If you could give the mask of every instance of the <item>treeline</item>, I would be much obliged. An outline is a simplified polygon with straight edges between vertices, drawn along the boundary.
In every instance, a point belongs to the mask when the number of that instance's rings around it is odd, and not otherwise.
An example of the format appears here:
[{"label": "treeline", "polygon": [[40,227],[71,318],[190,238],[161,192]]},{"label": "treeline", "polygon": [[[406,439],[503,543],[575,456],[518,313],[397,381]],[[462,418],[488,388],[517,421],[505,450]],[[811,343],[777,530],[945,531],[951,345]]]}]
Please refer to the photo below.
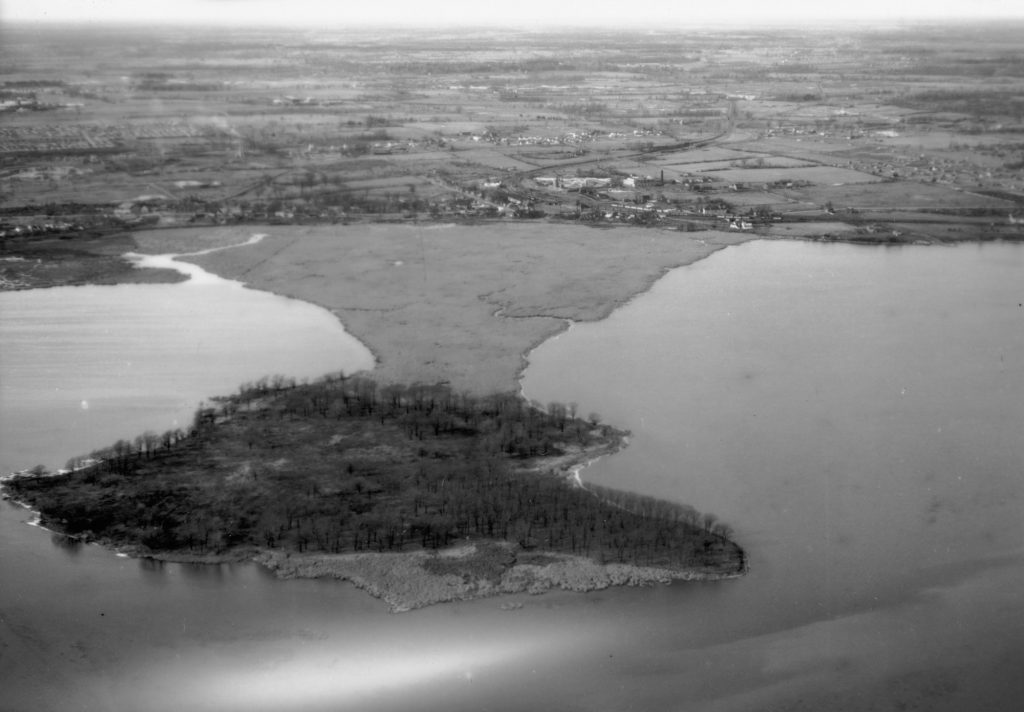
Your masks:
[{"label": "treeline", "polygon": [[386,68],[390,73],[411,74],[419,76],[458,74],[478,75],[496,73],[503,74],[520,72],[563,71],[576,69],[573,64],[552,58],[537,57],[512,60],[472,61],[402,61],[388,62]]},{"label": "treeline", "polygon": [[978,117],[990,117],[1008,115],[1021,119],[1024,114],[1024,99],[1017,92],[1000,88],[984,89],[959,88],[921,91],[894,98],[891,102],[897,106],[916,108],[927,108],[934,111],[958,112]]},{"label": "treeline", "polygon": [[[578,418],[576,404],[528,402],[513,393],[497,393],[482,397],[455,391],[443,384],[388,384],[381,387],[374,379],[333,374],[299,388],[293,379],[277,376],[242,385],[237,395],[220,400],[219,415],[233,416],[268,396],[281,394],[273,403],[280,417],[321,418],[339,421],[370,417],[382,425],[395,425],[411,440],[421,441],[451,436],[472,438],[474,449],[487,454],[527,458],[559,453],[566,445],[587,446],[611,437],[616,431],[600,423],[598,414],[590,414],[587,420]],[[217,421],[218,409],[202,407],[197,413],[194,426],[197,430]]]},{"label": "treeline", "polygon": [[573,116],[588,116],[606,114],[609,110],[607,104],[596,101],[589,100],[578,102],[556,102],[545,104],[545,108],[552,111],[561,112]]},{"label": "treeline", "polygon": [[904,77],[909,75],[955,77],[979,77],[983,78],[1006,77],[1019,77],[1024,76],[1024,61],[1019,57],[1009,55],[996,59],[959,59],[955,62],[951,61],[928,63],[897,67],[882,71],[889,74]]},{"label": "treeline", "polygon": [[439,385],[380,385],[369,379],[338,376],[303,385],[279,376],[244,385],[237,394],[200,408],[188,433],[177,431],[122,440],[75,462],[76,471],[58,476],[20,478],[10,483],[11,490],[40,510],[47,522],[68,534],[159,550],[210,554],[240,547],[265,547],[330,553],[403,551],[440,548],[464,539],[512,541],[528,550],[533,548],[584,555],[600,560],[650,565],[743,569],[743,552],[729,538],[731,531],[710,515],[701,515],[691,507],[602,487],[582,488],[547,468],[544,458],[615,444],[622,434],[600,423],[596,413],[582,420],[572,404],[530,404],[511,393],[477,397]]},{"label": "treeline", "polygon": [[56,80],[30,79],[32,80],[7,80],[0,83],[0,87],[4,88],[19,89],[33,88],[37,87],[42,88],[62,88],[67,85],[65,81]]},{"label": "treeline", "polygon": [[100,470],[122,474],[130,474],[137,469],[139,461],[151,459],[161,452],[167,452],[184,441],[188,435],[181,427],[158,434],[153,431],[148,431],[135,437],[131,440],[121,439],[110,446],[95,450],[85,456],[73,457],[67,461],[65,468],[72,471]]}]

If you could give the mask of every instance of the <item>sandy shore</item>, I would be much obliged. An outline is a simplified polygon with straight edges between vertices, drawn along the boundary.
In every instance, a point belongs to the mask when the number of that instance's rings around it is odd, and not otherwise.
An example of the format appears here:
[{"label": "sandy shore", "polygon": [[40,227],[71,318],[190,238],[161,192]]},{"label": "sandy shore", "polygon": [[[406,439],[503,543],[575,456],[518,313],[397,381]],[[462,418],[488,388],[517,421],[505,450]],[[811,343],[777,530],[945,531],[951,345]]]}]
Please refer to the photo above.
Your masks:
[{"label": "sandy shore", "polygon": [[[268,549],[237,549],[218,554],[200,555],[183,552],[150,552],[135,548],[119,548],[109,542],[95,542],[117,550],[119,554],[171,563],[215,565],[250,561],[267,568],[280,578],[327,578],[345,581],[388,604],[393,612],[404,612],[440,603],[510,594],[538,595],[556,589],[578,592],[598,591],[614,586],[644,586],[682,581],[711,581],[737,578],[746,572],[727,572],[711,569],[677,569],[615,563],[603,564],[586,557],[543,551],[521,552],[516,544],[498,541],[466,543],[435,551],[419,550],[401,553],[304,554]],[[439,562],[453,570],[448,572],[436,570]]]},{"label": "sandy shore", "polygon": [[[403,612],[438,603],[516,593],[539,594],[555,589],[582,592],[601,590],[613,586],[639,586],[670,583],[679,580],[719,580],[739,576],[711,571],[683,570],[615,564],[603,565],[585,557],[546,553],[539,556],[536,563],[515,563],[498,575],[489,577],[455,573],[437,574],[426,568],[433,559],[471,559],[479,553],[474,543],[438,552],[369,553],[334,555],[303,555],[267,551],[255,556],[254,560],[269,568],[280,578],[332,578],[347,581],[387,603],[393,612]],[[515,547],[504,543],[489,543],[490,546]]]},{"label": "sandy shore", "polygon": [[256,244],[188,259],[221,276],[242,281],[255,288],[297,298],[326,307],[338,316],[348,331],[365,343],[377,357],[376,378],[392,382],[448,382],[455,388],[479,393],[514,390],[528,351],[566,328],[569,321],[600,321],[675,267],[695,262],[724,247],[751,239],[750,235],[716,232],[686,233],[653,229],[615,228],[600,229],[547,223],[491,223],[476,226],[363,224],[347,226],[255,226],[162,230],[136,233],[139,251],[149,253],[187,252],[244,242],[257,232],[268,236]]}]

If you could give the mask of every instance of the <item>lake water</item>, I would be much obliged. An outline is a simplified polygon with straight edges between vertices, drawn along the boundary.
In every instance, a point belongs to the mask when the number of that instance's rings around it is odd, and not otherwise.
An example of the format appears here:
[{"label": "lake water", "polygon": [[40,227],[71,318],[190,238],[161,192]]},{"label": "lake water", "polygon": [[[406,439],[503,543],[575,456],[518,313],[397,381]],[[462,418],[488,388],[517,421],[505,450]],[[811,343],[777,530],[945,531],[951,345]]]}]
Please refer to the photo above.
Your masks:
[{"label": "lake water", "polygon": [[[1024,685],[1013,671],[1024,668],[1024,248],[1010,245],[880,248],[787,242],[754,242],[727,250],[663,278],[652,290],[599,324],[582,324],[534,351],[524,384],[527,397],[578,402],[581,413],[594,410],[636,433],[631,448],[586,470],[586,479],[690,503],[731,523],[750,554],[751,572],[744,580],[723,587],[706,611],[716,654],[724,652],[731,672],[711,709],[1015,709],[1024,698]],[[716,688],[706,676],[698,682],[704,690]],[[729,686],[751,687],[747,698]]]},{"label": "lake water", "polygon": [[[673,273],[602,323],[579,325],[533,352],[523,386],[530,399],[572,401],[635,433],[630,448],[587,469],[583,478],[683,501],[728,520],[751,555],[751,574],[734,582],[510,598],[524,608],[505,612],[499,599],[440,606],[401,615],[345,585],[310,581],[277,582],[255,566],[156,566],[115,556],[95,547],[67,547],[25,523],[30,514],[8,503],[0,513],[0,710],[409,710],[720,710],[1017,709],[1024,693],[1024,522],[1021,493],[1024,474],[1024,249],[1009,245],[884,249],[834,245],[755,242],[729,249]],[[61,461],[71,455],[57,441],[46,458]],[[230,338],[207,343],[215,352]]]},{"label": "lake water", "polygon": [[150,267],[173,267],[190,275],[186,283],[168,284],[68,287],[0,293],[0,474],[42,464],[52,469],[63,466],[68,457],[82,455],[121,438],[131,439],[148,429],[160,433],[177,427],[188,428],[199,402],[211,396],[234,392],[241,383],[277,373],[307,379],[342,370],[349,373],[373,367],[373,355],[326,310],[311,304],[245,288],[241,283],[220,279],[191,264],[173,261],[171,256],[150,256],[141,260]]}]

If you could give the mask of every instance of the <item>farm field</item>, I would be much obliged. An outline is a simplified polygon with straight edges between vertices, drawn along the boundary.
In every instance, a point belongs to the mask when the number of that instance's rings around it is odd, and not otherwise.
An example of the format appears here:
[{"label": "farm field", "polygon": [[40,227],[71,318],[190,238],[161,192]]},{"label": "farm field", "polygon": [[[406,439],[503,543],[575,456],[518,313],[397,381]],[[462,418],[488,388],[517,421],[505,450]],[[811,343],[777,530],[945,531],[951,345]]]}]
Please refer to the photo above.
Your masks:
[{"label": "farm field", "polygon": [[[0,227],[3,240],[156,227],[392,221],[554,220],[674,230],[715,229],[725,220],[767,233],[779,221],[859,224],[847,210],[908,210],[918,218],[918,238],[955,213],[987,218],[966,228],[974,237],[1017,238],[1024,199],[1024,76],[1015,60],[1017,36],[991,27],[984,43],[962,40],[947,27],[911,38],[902,30],[848,31],[830,39],[756,31],[739,44],[710,31],[688,34],[663,32],[653,44],[644,33],[623,32],[579,53],[559,34],[512,31],[479,43],[468,37],[425,38],[411,33],[331,33],[315,43],[298,30],[242,29],[228,39],[211,30],[140,30],[132,38],[101,26],[72,32],[57,28],[3,28],[3,55],[9,68],[0,78]],[[125,63],[118,42],[137,42],[139,59]],[[934,239],[949,239],[949,233],[935,228]]]},{"label": "farm field", "polygon": [[862,185],[816,186],[812,189],[785,191],[786,196],[830,202],[837,206],[865,209],[876,208],[892,209],[907,208],[925,211],[941,211],[949,209],[1012,211],[1015,205],[1010,201],[955,189],[949,186],[906,182],[887,182]]},{"label": "farm field", "polygon": [[881,181],[880,177],[843,168],[828,166],[811,166],[795,168],[727,168],[714,171],[714,178],[728,182],[759,183],[768,183],[806,181],[815,185],[841,185]]},{"label": "farm field", "polygon": [[678,170],[683,170],[691,172],[701,172],[714,171],[738,168],[776,169],[811,166],[816,164],[805,160],[786,156],[763,155],[755,154],[730,160],[689,163],[658,163]]}]

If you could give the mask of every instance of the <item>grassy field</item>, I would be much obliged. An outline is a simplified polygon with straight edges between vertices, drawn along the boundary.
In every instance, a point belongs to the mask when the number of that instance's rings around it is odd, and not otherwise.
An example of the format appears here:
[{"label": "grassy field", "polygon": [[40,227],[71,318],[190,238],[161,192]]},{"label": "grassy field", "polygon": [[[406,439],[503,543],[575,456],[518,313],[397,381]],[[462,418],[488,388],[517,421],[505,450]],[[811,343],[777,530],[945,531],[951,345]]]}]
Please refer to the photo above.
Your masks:
[{"label": "grassy field", "polygon": [[822,185],[805,190],[801,189],[781,191],[785,195],[821,203],[832,201],[836,207],[875,208],[917,208],[921,209],[952,208],[1007,208],[1013,206],[1005,201],[955,189],[949,186],[907,182],[887,183],[834,186]]},{"label": "grassy field", "polygon": [[881,177],[842,168],[827,166],[809,166],[790,168],[730,168],[723,170],[715,170],[711,175],[717,179],[728,182],[763,183],[782,181],[808,181],[816,185],[827,186],[839,184],[869,183],[882,181]]},{"label": "grassy field", "polygon": [[748,153],[723,147],[708,147],[690,150],[667,153],[655,159],[655,163],[673,166],[677,167],[684,164],[692,164],[697,165],[740,160],[751,157]]},{"label": "grassy field", "polygon": [[768,154],[749,154],[745,156],[721,161],[675,162],[655,161],[657,165],[691,173],[717,171],[732,169],[754,168],[762,170],[803,167],[816,165],[805,160]]},{"label": "grassy field", "polygon": [[280,226],[159,230],[134,234],[141,250],[151,253],[181,252],[246,241],[252,233],[268,234],[259,244],[215,253],[192,260],[223,276],[241,280],[254,287],[320,304],[338,315],[348,331],[366,343],[379,359],[375,376],[385,382],[450,382],[455,389],[481,393],[514,389],[529,349],[565,328],[568,320],[597,320],[648,287],[669,269],[696,261],[721,248],[750,238],[738,234],[707,232],[696,235],[658,230],[604,229],[529,223],[509,224],[492,223],[473,226],[358,225],[348,226]]}]

